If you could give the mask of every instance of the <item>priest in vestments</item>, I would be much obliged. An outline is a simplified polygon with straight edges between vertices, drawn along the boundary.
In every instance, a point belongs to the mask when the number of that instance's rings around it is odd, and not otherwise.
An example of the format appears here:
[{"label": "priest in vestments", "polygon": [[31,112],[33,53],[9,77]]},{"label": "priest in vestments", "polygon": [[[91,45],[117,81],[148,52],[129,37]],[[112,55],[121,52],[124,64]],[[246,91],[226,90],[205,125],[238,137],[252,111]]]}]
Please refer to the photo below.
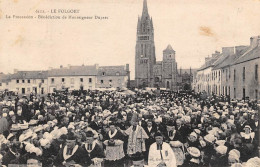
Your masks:
[{"label": "priest in vestments", "polygon": [[156,142],[151,145],[149,151],[148,162],[148,166],[151,167],[176,167],[176,160],[175,155],[171,147],[168,143],[164,142],[163,141],[163,135],[159,132],[158,131],[155,135],[155,138]]},{"label": "priest in vestments", "polygon": [[85,156],[87,155],[84,155],[84,151],[83,150],[80,146],[76,144],[76,138],[72,131],[68,135],[65,146],[62,148],[60,150],[54,163],[56,167],[61,167],[74,165],[75,166],[79,165],[84,166],[86,161],[88,160],[85,160],[90,158]]},{"label": "priest in vestments", "polygon": [[87,131],[86,134],[86,141],[83,145],[84,152],[83,153],[86,158],[90,157],[90,161],[86,161],[85,165],[86,164],[90,167],[101,167],[101,164],[103,160],[104,157],[105,159],[105,155],[103,150],[99,144],[97,140],[94,139],[94,133],[91,131]]},{"label": "priest in vestments", "polygon": [[149,137],[146,133],[144,129],[139,125],[138,124],[137,114],[133,114],[131,121],[131,125],[132,124],[127,130],[123,131],[119,128],[118,128],[123,134],[128,136],[127,154],[131,157],[132,155],[138,153],[136,152],[140,152],[141,153],[146,151],[145,144],[145,139],[148,139]]}]

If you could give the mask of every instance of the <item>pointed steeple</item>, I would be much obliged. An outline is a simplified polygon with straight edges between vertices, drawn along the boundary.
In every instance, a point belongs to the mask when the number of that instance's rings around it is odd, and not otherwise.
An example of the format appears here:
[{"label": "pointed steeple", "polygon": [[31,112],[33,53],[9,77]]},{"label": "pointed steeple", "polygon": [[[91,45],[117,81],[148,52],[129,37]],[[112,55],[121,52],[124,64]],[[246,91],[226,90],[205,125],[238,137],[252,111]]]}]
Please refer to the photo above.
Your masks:
[{"label": "pointed steeple", "polygon": [[140,16],[138,16],[138,20],[137,27],[138,31],[141,27],[141,24],[140,21],[141,23]]},{"label": "pointed steeple", "polygon": [[142,16],[147,15],[148,15],[148,9],[147,4],[147,0],[144,0],[143,3],[143,9]]},{"label": "pointed steeple", "polygon": [[173,49],[171,45],[169,44],[165,50],[172,51],[173,51]]},{"label": "pointed steeple", "polygon": [[151,16],[151,27],[153,30],[153,21]]}]

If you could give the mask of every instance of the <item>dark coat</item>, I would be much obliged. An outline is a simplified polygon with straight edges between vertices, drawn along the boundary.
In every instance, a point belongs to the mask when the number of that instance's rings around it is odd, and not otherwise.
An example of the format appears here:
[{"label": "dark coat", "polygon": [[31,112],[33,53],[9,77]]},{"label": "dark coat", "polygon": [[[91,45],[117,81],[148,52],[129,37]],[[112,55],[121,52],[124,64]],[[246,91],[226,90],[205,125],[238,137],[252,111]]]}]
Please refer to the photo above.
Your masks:
[{"label": "dark coat", "polygon": [[96,144],[92,151],[90,152],[87,151],[85,147],[85,144],[83,144],[83,151],[84,149],[83,153],[86,157],[90,157],[87,159],[85,157],[85,164],[89,165],[93,163],[92,162],[91,159],[96,158],[105,158],[105,154],[103,150],[100,145]]},{"label": "dark coat", "polygon": [[20,163],[20,159],[18,159],[10,150],[3,156],[2,160],[2,164],[7,166],[9,164],[19,164]]},{"label": "dark coat", "polygon": [[[86,160],[87,161],[86,159],[88,158],[81,147],[79,145],[78,148],[76,152],[69,158],[65,161],[67,162],[72,161],[76,161],[74,162],[81,165],[85,165]],[[61,167],[65,165],[62,165],[62,162],[64,162],[63,152],[64,148],[63,146],[62,150],[61,148],[54,162],[55,166]]]}]

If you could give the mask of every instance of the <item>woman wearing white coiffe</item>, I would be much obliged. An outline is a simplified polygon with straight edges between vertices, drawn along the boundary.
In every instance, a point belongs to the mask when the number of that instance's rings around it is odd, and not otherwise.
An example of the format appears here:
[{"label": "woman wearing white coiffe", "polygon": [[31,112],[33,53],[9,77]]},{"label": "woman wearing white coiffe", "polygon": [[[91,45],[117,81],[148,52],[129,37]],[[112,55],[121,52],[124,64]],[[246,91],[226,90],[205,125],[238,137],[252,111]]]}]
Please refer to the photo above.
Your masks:
[{"label": "woman wearing white coiffe", "polygon": [[176,167],[176,160],[174,152],[173,152],[171,147],[168,143],[164,142],[163,141],[163,137],[161,133],[157,132],[155,135],[156,142],[151,145],[149,151],[148,162],[148,166],[151,167]]}]

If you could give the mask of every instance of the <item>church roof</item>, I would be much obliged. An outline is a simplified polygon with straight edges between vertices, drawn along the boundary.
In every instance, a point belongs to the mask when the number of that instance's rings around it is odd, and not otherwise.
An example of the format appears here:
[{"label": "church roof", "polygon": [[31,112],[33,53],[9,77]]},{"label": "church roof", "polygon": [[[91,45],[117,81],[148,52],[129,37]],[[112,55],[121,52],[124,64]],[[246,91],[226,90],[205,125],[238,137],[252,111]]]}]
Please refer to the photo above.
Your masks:
[{"label": "church roof", "polygon": [[169,44],[165,50],[163,51],[174,51],[171,45]]},{"label": "church roof", "polygon": [[143,9],[142,16],[147,15],[148,15],[148,9],[147,4],[147,0],[144,0],[143,3]]}]

